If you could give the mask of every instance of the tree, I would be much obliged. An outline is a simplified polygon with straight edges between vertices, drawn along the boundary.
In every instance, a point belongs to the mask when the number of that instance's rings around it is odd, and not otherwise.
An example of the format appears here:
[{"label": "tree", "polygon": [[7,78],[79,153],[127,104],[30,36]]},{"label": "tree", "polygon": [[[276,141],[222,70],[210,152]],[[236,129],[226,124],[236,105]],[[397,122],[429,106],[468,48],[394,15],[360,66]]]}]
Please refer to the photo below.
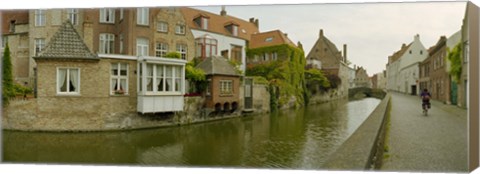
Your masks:
[{"label": "tree", "polygon": [[462,46],[460,41],[451,51],[449,49],[448,52],[448,59],[451,63],[451,67],[449,73],[449,74],[453,76],[455,81],[458,83],[460,82],[462,71],[462,62],[461,58],[462,54]]},{"label": "tree", "polygon": [[5,50],[3,56],[3,68],[2,66],[3,71],[2,74],[3,72],[2,87],[3,85],[2,92],[2,96],[3,104],[6,105],[8,104],[8,99],[14,96],[14,88],[12,72],[12,65],[11,60],[9,47],[8,42],[5,47]]}]

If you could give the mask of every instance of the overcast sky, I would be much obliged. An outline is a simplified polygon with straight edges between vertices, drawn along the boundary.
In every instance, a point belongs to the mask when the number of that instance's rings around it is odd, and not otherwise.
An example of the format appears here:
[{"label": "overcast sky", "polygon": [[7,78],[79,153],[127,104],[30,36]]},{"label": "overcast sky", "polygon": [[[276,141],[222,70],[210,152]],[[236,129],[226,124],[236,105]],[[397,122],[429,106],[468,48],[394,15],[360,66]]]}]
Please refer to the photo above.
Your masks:
[{"label": "overcast sky", "polygon": [[[435,44],[442,35],[449,37],[461,29],[466,6],[466,2],[410,2],[408,3],[365,3],[341,4],[286,5],[226,6],[227,14],[247,20],[251,17],[258,18],[261,32],[279,29],[287,34],[291,40],[296,43],[300,41],[304,47],[305,55],[309,52],[318,38],[320,29],[324,29],[324,35],[337,46],[339,50],[343,50],[343,44],[347,44],[347,58],[354,64],[366,68],[369,76],[384,70],[389,56],[399,49],[403,42],[407,44],[413,41],[414,35],[419,34],[421,42],[427,49]],[[221,6],[211,6],[197,8],[219,14]]]},{"label": "overcast sky", "polygon": [[[305,53],[309,52],[318,37],[320,28],[324,30],[324,34],[336,45],[339,50],[343,50],[343,44],[347,44],[347,57],[354,65],[366,67],[369,76],[384,70],[389,55],[400,49],[403,42],[407,44],[413,41],[414,35],[419,34],[421,42],[427,48],[435,44],[442,34],[448,37],[460,30],[466,7],[466,2],[459,1],[455,2],[442,0],[431,2],[420,0],[404,0],[400,3],[395,3],[378,0],[362,0],[363,4],[356,0],[294,0],[244,0],[240,1],[210,0],[145,1],[87,0],[76,1],[68,0],[16,0],[1,5],[0,9],[10,8],[64,8],[68,7],[87,8],[110,7],[149,7],[168,6],[190,6],[211,5],[198,8],[218,14],[222,8],[218,5],[226,5],[227,14],[247,20],[252,17],[258,18],[261,32],[269,31],[278,29],[288,34],[289,38],[295,43],[299,41],[303,44]],[[257,5],[259,4],[278,4],[276,5]]]}]

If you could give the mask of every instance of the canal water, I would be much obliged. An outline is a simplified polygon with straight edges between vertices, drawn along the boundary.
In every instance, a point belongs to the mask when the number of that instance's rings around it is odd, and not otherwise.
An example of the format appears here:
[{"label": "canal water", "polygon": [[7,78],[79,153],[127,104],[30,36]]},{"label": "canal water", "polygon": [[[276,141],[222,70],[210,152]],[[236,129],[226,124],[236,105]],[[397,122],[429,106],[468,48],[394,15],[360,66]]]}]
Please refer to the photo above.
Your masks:
[{"label": "canal water", "polygon": [[319,169],[328,157],[332,153],[352,134],[381,101],[373,98],[366,98],[361,100],[353,101],[342,100],[311,106],[297,110],[285,110],[261,116],[248,116],[206,123],[195,124],[186,126],[141,130],[112,132],[70,133],[26,132],[8,131],[3,131],[3,161],[7,163],[31,163],[125,165],[193,167],[274,168],[295,169]]}]

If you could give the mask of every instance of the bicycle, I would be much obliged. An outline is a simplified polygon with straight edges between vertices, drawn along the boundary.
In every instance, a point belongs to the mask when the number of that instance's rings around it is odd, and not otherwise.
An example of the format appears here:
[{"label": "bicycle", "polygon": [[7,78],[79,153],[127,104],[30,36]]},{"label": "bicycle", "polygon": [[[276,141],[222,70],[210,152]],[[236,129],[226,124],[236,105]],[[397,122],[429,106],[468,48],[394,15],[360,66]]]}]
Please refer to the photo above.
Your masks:
[{"label": "bicycle", "polygon": [[428,103],[424,103],[426,102],[422,103],[423,114],[426,116],[428,116],[428,109],[430,108],[430,104]]}]

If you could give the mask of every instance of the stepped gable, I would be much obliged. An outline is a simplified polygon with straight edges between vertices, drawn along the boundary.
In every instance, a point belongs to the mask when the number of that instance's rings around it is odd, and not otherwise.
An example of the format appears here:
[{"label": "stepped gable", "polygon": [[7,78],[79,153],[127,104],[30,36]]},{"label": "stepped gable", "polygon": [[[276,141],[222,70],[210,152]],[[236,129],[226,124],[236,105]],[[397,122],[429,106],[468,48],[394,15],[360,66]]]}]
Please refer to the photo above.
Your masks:
[{"label": "stepped gable", "polygon": [[53,35],[50,41],[46,47],[38,56],[33,58],[40,59],[78,59],[95,60],[99,60],[98,56],[92,53],[83,41],[83,40],[73,26],[69,21],[64,22],[57,32]]},{"label": "stepped gable", "polygon": [[235,71],[235,67],[229,63],[226,59],[220,56],[213,56],[207,58],[196,66],[196,68],[200,68],[204,71],[206,75],[218,75],[237,76],[241,76]]}]

